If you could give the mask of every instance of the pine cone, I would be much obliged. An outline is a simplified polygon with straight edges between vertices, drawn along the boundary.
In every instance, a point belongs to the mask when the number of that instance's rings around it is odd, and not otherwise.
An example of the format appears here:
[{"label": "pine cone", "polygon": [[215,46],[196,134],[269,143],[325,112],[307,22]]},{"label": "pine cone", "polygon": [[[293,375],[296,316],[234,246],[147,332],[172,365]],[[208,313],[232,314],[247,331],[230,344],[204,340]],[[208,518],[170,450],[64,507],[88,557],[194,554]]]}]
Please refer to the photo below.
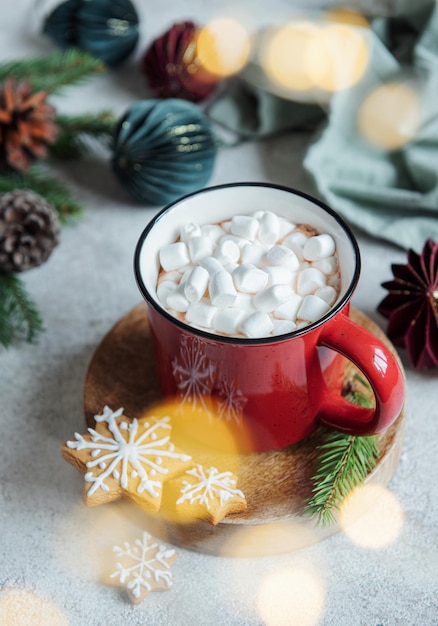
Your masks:
[{"label": "pine cone", "polygon": [[47,157],[47,145],[54,142],[58,133],[58,127],[53,121],[55,114],[55,108],[46,103],[47,92],[42,91],[31,94],[31,85],[26,81],[21,82],[16,87],[13,79],[6,79],[0,91],[0,163],[3,167],[6,165],[18,171],[26,171],[32,160]]},{"label": "pine cone", "polygon": [[29,190],[14,190],[0,196],[0,271],[20,272],[38,266],[47,260],[59,240],[60,224],[56,210],[53,205],[37,194]]}]

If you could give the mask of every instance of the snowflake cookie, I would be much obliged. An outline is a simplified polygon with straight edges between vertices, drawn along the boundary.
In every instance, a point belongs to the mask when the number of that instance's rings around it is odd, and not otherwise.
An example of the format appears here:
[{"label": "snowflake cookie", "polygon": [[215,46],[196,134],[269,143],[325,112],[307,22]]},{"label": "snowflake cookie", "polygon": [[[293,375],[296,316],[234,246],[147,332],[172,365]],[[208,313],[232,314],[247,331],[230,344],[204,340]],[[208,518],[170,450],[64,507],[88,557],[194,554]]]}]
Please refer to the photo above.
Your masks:
[{"label": "snowflake cookie", "polygon": [[170,481],[166,486],[166,495],[171,497],[175,503],[176,511],[180,519],[187,521],[191,520],[202,519],[214,525],[218,524],[228,513],[237,513],[246,510],[247,506],[244,494],[237,487],[237,476],[230,471],[221,471],[214,467],[204,468],[201,464],[197,464],[191,469],[186,470],[184,474]]},{"label": "snowflake cookie", "polygon": [[132,546],[126,541],[122,547],[114,546],[113,550],[117,558],[116,571],[109,576],[107,584],[126,588],[130,598],[134,604],[140,603],[150,592],[170,590],[173,585],[172,575],[170,568],[178,556],[175,550],[158,543],[147,532],[143,532],[142,538],[136,540]]},{"label": "snowflake cookie", "polygon": [[134,501],[149,511],[158,511],[161,504],[163,482],[183,471],[192,465],[190,456],[177,449],[170,440],[171,421],[169,416],[158,418],[152,416],[132,420],[125,416],[122,407],[114,412],[105,405],[102,415],[95,415],[96,429],[89,428],[86,435],[75,434],[75,440],[66,442],[62,448],[63,457],[78,469],[84,473],[84,501],[89,506],[97,505],[124,497]]}]

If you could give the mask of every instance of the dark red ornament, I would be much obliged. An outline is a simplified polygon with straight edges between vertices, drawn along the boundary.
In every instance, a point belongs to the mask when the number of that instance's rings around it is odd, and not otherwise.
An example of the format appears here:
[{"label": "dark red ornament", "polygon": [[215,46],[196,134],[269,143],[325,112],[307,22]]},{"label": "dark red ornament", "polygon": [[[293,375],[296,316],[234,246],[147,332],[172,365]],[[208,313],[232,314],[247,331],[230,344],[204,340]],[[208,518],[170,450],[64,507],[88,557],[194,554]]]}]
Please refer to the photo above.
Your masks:
[{"label": "dark red ornament", "polygon": [[387,334],[394,344],[406,349],[412,364],[415,369],[433,368],[438,366],[438,243],[430,239],[425,244],[420,255],[411,250],[408,252],[408,265],[391,265],[394,279],[381,285],[390,292],[382,301],[378,307],[378,311],[389,319]]},{"label": "dark red ornament", "polygon": [[161,36],[156,39],[147,50],[141,61],[142,69],[151,88],[159,98],[182,98],[193,102],[197,102],[207,97],[215,88],[219,78],[213,75],[203,68],[197,55],[197,37],[199,29],[192,21],[184,21],[174,25]]}]

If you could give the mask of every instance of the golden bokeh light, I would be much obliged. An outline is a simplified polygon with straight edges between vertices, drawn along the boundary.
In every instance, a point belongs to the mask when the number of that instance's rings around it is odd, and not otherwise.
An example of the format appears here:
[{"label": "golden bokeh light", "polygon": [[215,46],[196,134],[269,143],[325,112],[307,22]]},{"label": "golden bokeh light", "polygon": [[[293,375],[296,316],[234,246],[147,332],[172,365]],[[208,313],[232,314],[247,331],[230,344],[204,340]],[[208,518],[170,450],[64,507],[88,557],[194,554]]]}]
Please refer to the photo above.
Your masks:
[{"label": "golden bokeh light", "polygon": [[316,626],[320,621],[324,612],[325,598],[325,588],[319,572],[312,566],[305,564],[285,567],[270,572],[263,580],[258,591],[257,604],[258,611],[266,626]]},{"label": "golden bokeh light", "polygon": [[269,78],[281,86],[292,90],[303,91],[311,89],[314,85],[314,80],[309,74],[306,58],[311,44],[317,36],[319,29],[315,24],[309,21],[294,21],[271,33],[267,37],[266,43],[261,52],[261,63],[265,72]]},{"label": "golden bokeh light", "polygon": [[306,54],[306,61],[308,74],[314,85],[328,92],[335,92],[349,88],[358,83],[366,71],[369,60],[369,47],[367,39],[361,30],[346,24],[329,24],[320,27],[310,42]]},{"label": "golden bokeh light", "polygon": [[395,495],[382,485],[372,483],[359,486],[353,490],[345,500],[340,510],[339,519],[340,526],[349,539],[354,543],[362,547],[373,549],[379,549],[394,542],[401,532],[404,516],[401,506]]},{"label": "golden bokeh light", "polygon": [[346,7],[337,7],[327,11],[325,14],[325,20],[342,24],[348,24],[354,26],[365,28],[369,28],[369,22],[366,17],[359,12],[353,9]]},{"label": "golden bokeh light", "polygon": [[399,82],[393,82],[382,85],[369,94],[363,102],[358,111],[357,122],[358,129],[363,138],[373,145],[385,150],[395,150],[400,148],[414,137],[421,124],[421,106],[420,97],[412,87],[407,84]]},{"label": "golden bokeh light", "polygon": [[198,61],[208,72],[221,77],[225,77],[230,76],[240,71],[245,65],[249,58],[251,49],[250,36],[244,27],[238,22],[231,18],[219,18],[213,20],[200,30],[197,39],[197,53]]},{"label": "golden bokeh light", "polygon": [[0,624],[3,626],[17,626],[21,624],[35,626],[69,626],[70,622],[64,612],[52,601],[38,595],[32,591],[15,588],[7,588],[0,591]]}]

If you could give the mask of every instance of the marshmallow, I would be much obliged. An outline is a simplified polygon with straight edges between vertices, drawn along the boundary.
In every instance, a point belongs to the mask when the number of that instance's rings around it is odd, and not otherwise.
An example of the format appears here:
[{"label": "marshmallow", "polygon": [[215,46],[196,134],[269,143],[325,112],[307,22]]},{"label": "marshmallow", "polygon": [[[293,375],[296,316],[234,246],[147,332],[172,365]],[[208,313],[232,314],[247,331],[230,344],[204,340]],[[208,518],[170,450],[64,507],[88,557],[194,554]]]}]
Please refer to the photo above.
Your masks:
[{"label": "marshmallow", "polygon": [[188,306],[186,314],[186,318],[188,322],[194,325],[199,326],[206,328],[212,328],[214,316],[218,310],[213,306],[204,301],[199,302],[193,303]]},{"label": "marshmallow", "polygon": [[246,215],[237,215],[232,218],[231,223],[231,233],[247,239],[253,241],[256,239],[259,228],[259,224],[258,220],[253,217]]},{"label": "marshmallow", "polygon": [[278,219],[279,221],[279,235],[278,239],[281,240],[283,239],[290,233],[295,229],[296,225],[283,217],[280,216]]},{"label": "marshmallow", "polygon": [[267,210],[259,219],[259,223],[258,238],[260,242],[264,244],[271,245],[275,244],[279,237],[279,221],[277,215]]},{"label": "marshmallow", "polygon": [[331,285],[326,285],[317,289],[314,295],[322,299],[330,305],[333,305],[337,297],[337,292]]},{"label": "marshmallow", "polygon": [[253,297],[251,293],[242,293],[238,292],[235,302],[233,306],[236,308],[241,309],[248,312],[251,311],[255,311],[255,309],[253,301]]},{"label": "marshmallow", "polygon": [[331,274],[335,274],[337,270],[337,259],[333,256],[328,257],[312,263],[312,266],[315,267],[327,275]]},{"label": "marshmallow", "polygon": [[277,284],[286,284],[291,286],[294,280],[295,275],[289,267],[283,266],[267,266],[262,269],[268,274],[268,287]]},{"label": "marshmallow", "polygon": [[207,288],[210,276],[206,269],[200,266],[195,266],[190,272],[184,283],[184,294],[188,301],[191,303],[201,300]]},{"label": "marshmallow", "polygon": [[315,322],[328,312],[330,308],[329,304],[322,299],[314,295],[308,295],[303,298],[303,301],[299,309],[298,314],[298,318],[311,322]]},{"label": "marshmallow", "polygon": [[307,238],[303,232],[299,231],[294,231],[283,241],[283,245],[284,245],[291,249],[296,255],[299,261],[303,261],[304,257],[303,256],[303,248],[307,240]]},{"label": "marshmallow", "polygon": [[201,227],[201,235],[209,238],[214,244],[218,244],[217,243],[222,236],[224,236],[225,232],[220,226],[213,224],[208,224]]},{"label": "marshmallow", "polygon": [[266,286],[268,279],[268,275],[262,270],[257,268],[251,264],[242,264],[233,271],[232,277],[235,285],[238,290],[245,293],[256,293],[261,290]]},{"label": "marshmallow", "polygon": [[304,245],[303,252],[304,258],[310,261],[316,261],[333,255],[336,247],[333,238],[327,233],[309,237]]},{"label": "marshmallow", "polygon": [[293,271],[297,270],[299,266],[299,261],[295,253],[288,247],[280,244],[281,245],[275,245],[267,252],[266,257],[270,265],[286,265]]},{"label": "marshmallow", "polygon": [[210,276],[219,271],[222,271],[224,268],[222,264],[217,258],[210,256],[206,257],[200,261],[200,266],[207,270]]},{"label": "marshmallow", "polygon": [[288,298],[288,300],[278,306],[274,311],[274,316],[279,319],[283,319],[292,321],[296,321],[298,311],[302,302],[302,298],[298,294],[294,293]]},{"label": "marshmallow", "polygon": [[286,285],[275,285],[259,292],[254,297],[254,304],[257,309],[266,312],[272,312],[279,306],[290,298],[293,294],[292,289]]},{"label": "marshmallow", "polygon": [[237,335],[241,323],[247,314],[244,310],[233,307],[219,310],[216,313],[213,320],[213,327],[215,331],[223,333],[227,335]]},{"label": "marshmallow", "polygon": [[181,229],[180,236],[181,240],[186,243],[192,238],[196,236],[201,236],[201,229],[199,225],[192,222],[190,222],[183,225]]},{"label": "marshmallow", "polygon": [[251,216],[258,220],[260,220],[264,214],[266,212],[262,210],[259,210],[251,214]]},{"label": "marshmallow", "polygon": [[230,240],[225,240],[227,241],[220,242],[215,252],[214,256],[225,266],[231,263],[237,263],[240,257],[240,249],[235,242]]},{"label": "marshmallow", "polygon": [[273,329],[274,325],[270,317],[267,313],[260,311],[256,311],[248,317],[244,319],[240,326],[240,330],[247,338],[259,338],[268,336]]},{"label": "marshmallow", "polygon": [[179,285],[175,290],[168,295],[166,300],[167,306],[177,312],[186,312],[189,306],[189,302],[186,297],[184,293],[184,285]]},{"label": "marshmallow", "polygon": [[160,272],[158,279],[158,284],[162,281],[171,281],[177,283],[179,283],[181,277],[181,273],[179,271],[173,270],[175,271],[167,272]]},{"label": "marshmallow", "polygon": [[222,221],[221,225],[222,229],[226,232],[224,233],[230,233],[231,231],[231,220],[228,220],[223,222]]},{"label": "marshmallow", "polygon": [[210,300],[213,306],[220,308],[224,308],[233,305],[236,299],[237,294],[231,274],[225,270],[212,274],[209,284],[209,288]]},{"label": "marshmallow", "polygon": [[313,293],[320,287],[324,286],[326,283],[326,278],[324,274],[316,268],[310,267],[302,270],[299,274],[297,280],[297,291],[300,295],[305,296]]},{"label": "marshmallow", "polygon": [[272,335],[276,336],[293,332],[297,327],[296,323],[290,320],[273,320],[273,326]]},{"label": "marshmallow", "polygon": [[159,254],[160,263],[163,269],[167,272],[181,268],[188,264],[190,260],[186,244],[183,242],[178,242],[161,247]]},{"label": "marshmallow", "polygon": [[156,290],[157,296],[163,306],[167,306],[167,297],[177,289],[177,285],[176,282],[169,280],[162,280],[158,285]]},{"label": "marshmallow", "polygon": [[242,263],[249,263],[254,265],[260,267],[265,263],[265,255],[269,248],[265,246],[255,243],[249,243],[243,247],[241,253],[241,259]]},{"label": "marshmallow", "polygon": [[204,258],[212,255],[213,251],[213,242],[207,237],[201,235],[192,237],[188,242],[188,246],[190,254],[191,259],[193,263],[197,263]]},{"label": "marshmallow", "polygon": [[232,241],[238,245],[239,249],[241,249],[246,245],[250,243],[250,241],[246,238],[231,234],[224,234],[222,238],[220,239],[219,243],[223,242],[224,241]]}]

